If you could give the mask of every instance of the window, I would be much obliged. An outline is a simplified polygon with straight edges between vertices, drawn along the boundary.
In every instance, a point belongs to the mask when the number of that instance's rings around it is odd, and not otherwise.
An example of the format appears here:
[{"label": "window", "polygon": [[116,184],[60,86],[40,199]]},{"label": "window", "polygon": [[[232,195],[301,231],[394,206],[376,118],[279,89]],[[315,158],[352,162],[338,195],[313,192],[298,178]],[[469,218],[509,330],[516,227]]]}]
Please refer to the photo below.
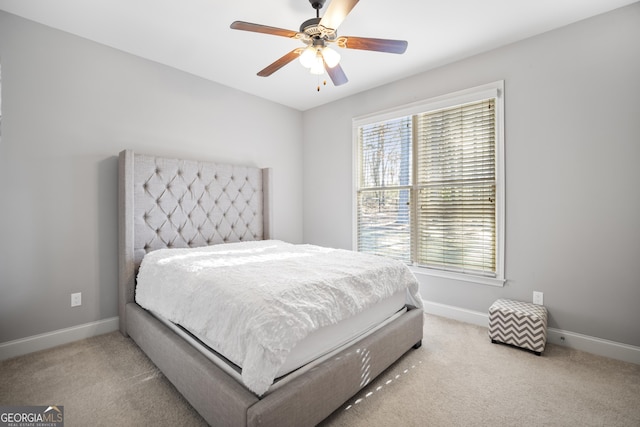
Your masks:
[{"label": "window", "polygon": [[357,162],[355,184],[355,246],[357,250],[396,258],[416,267],[415,271],[500,286],[504,283],[503,257],[504,235],[503,81],[354,120],[355,158]]}]

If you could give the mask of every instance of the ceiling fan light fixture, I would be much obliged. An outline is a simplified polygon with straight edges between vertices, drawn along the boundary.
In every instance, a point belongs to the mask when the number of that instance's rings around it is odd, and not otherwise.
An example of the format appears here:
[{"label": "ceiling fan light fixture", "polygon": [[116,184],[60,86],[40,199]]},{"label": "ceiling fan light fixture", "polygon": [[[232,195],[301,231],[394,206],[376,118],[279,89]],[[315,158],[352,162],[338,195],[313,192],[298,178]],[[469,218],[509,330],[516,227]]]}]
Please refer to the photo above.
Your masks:
[{"label": "ceiling fan light fixture", "polygon": [[316,48],[312,46],[309,46],[300,54],[299,59],[300,63],[306,68],[311,68],[315,64],[317,52]]},{"label": "ceiling fan light fixture", "polygon": [[324,61],[327,65],[330,68],[334,68],[339,63],[340,59],[341,58],[339,53],[333,49],[329,48],[330,47],[325,47],[322,51],[322,55],[324,59]]},{"label": "ceiling fan light fixture", "polygon": [[316,75],[322,75],[324,72],[324,62],[322,54],[318,51],[314,59],[314,62],[310,69],[310,73]]}]

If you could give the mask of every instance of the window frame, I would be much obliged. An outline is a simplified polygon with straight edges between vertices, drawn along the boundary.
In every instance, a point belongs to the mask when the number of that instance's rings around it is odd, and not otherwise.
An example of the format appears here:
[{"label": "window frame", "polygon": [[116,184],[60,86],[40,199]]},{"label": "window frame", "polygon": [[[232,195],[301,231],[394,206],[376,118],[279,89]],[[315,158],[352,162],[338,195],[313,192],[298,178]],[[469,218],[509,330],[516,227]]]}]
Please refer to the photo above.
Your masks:
[{"label": "window frame", "polygon": [[[353,162],[352,185],[352,247],[357,251],[358,243],[358,201],[359,179],[360,175],[358,129],[363,126],[427,112],[448,108],[490,98],[495,98],[495,146],[496,172],[496,273],[495,277],[489,277],[467,273],[442,270],[416,265],[414,260],[409,266],[415,274],[463,281],[494,286],[503,286],[506,281],[505,276],[505,174],[504,139],[504,80],[494,82],[385,110],[357,117],[352,120],[352,158]],[[416,180],[412,177],[412,192],[417,185]],[[412,153],[415,159],[415,146]],[[412,226],[412,235],[416,232]]]}]

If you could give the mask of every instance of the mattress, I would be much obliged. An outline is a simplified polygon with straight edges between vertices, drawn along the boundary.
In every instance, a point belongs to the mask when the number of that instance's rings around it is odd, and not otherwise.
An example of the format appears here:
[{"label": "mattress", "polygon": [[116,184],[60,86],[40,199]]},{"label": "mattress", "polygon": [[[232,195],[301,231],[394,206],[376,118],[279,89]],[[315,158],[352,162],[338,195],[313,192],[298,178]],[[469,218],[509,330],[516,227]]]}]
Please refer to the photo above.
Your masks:
[{"label": "mattress", "polygon": [[[273,391],[322,362],[336,353],[368,336],[406,312],[405,293],[401,291],[378,303],[361,313],[338,324],[330,325],[312,332],[293,349],[280,369],[273,383],[265,394]],[[155,317],[179,335],[210,360],[239,382],[242,383],[242,367],[235,364],[221,354],[206,337],[199,336],[153,312]]]}]

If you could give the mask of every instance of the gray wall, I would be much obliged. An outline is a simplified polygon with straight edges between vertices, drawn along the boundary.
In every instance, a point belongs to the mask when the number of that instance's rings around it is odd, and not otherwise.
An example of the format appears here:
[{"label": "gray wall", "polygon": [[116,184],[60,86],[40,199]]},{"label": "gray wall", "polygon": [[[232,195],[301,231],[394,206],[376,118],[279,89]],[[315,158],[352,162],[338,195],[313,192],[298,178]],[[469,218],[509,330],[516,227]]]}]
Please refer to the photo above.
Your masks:
[{"label": "gray wall", "polygon": [[[640,2],[605,14],[376,89],[304,113],[304,242],[346,248],[352,247],[352,118],[419,100],[503,79],[505,83],[506,183],[506,286],[501,288],[420,276],[423,297],[430,301],[485,313],[496,298],[504,297],[531,301],[533,290],[543,291],[552,327],[640,347]],[[320,129],[313,123],[325,123]]]},{"label": "gray wall", "polygon": [[[295,242],[302,242],[302,116],[299,112],[193,76],[17,17],[0,11],[0,60],[2,64],[2,136],[0,147],[0,343],[117,316],[117,153],[126,148],[147,153],[230,162],[274,168],[275,218],[275,237]],[[83,304],[77,308],[70,308],[71,292],[82,292]]]}]

